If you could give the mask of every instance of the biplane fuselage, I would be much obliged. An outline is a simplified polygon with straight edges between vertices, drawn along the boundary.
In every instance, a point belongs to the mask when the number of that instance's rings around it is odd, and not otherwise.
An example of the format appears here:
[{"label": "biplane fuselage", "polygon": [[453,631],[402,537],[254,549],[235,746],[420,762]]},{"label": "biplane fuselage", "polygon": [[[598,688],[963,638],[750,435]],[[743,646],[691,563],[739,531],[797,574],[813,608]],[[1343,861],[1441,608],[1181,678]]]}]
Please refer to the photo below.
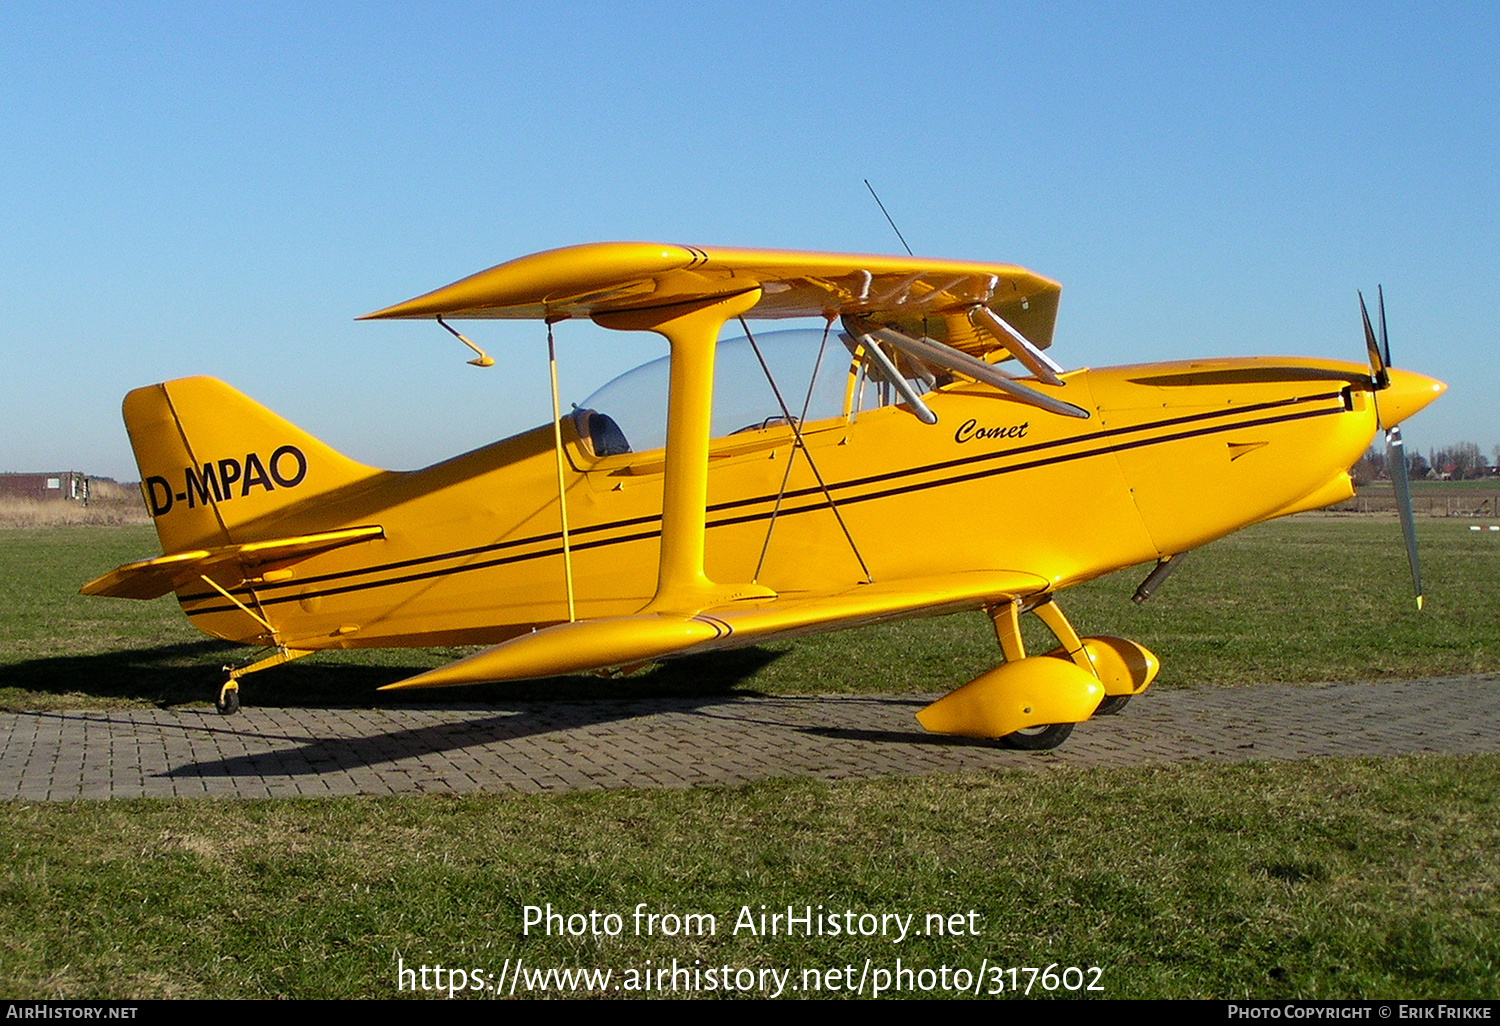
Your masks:
[{"label": "biplane fuselage", "polygon": [[[587,410],[422,470],[393,472],[361,467],[212,378],[185,379],[137,390],[126,400],[126,416],[166,556],[119,570],[89,587],[96,593],[138,596],[174,589],[193,624],[212,636],[299,652],[368,646],[497,645],[500,660],[467,660],[412,681],[444,684],[568,672],[914,615],[1043,603],[1060,590],[1121,568],[1172,557],[1258,521],[1334,503],[1354,494],[1349,472],[1380,426],[1368,367],[1295,358],[1217,359],[1072,371],[1049,382],[1027,377],[1021,399],[959,373],[929,379],[923,396],[931,424],[898,396],[865,405],[867,363],[851,338],[821,372],[849,378],[842,413],[800,423],[772,417],[711,437],[707,399],[681,378],[683,339],[671,337],[673,379],[665,447],[638,451],[600,444]],[[1399,370],[1380,402],[1386,427],[1437,397],[1441,384]],[[690,433],[707,448],[688,458],[675,451]],[[1065,416],[1036,404],[1052,397],[1082,412]]]},{"label": "biplane fuselage", "polygon": [[[1358,365],[1251,358],[1076,371],[1066,376],[1068,398],[1097,412],[1088,422],[1050,415],[971,383],[926,396],[939,422],[925,425],[899,404],[806,425],[802,434],[874,579],[883,582],[978,570],[1018,571],[1038,577],[1038,587],[1055,591],[1115,570],[1183,552],[1262,519],[1337,502],[1354,494],[1347,470],[1367,449],[1376,426],[1369,396],[1325,375],[1361,376]],[[378,523],[382,536],[309,557],[286,580],[224,585],[263,612],[293,647],[490,644],[568,619],[550,424],[416,472],[377,472],[299,503],[298,488],[318,484],[316,456],[301,482],[243,489],[241,472],[222,508],[275,500],[274,510],[236,526],[235,541],[295,536]],[[716,439],[711,446],[705,570],[714,581],[751,581],[770,530],[760,582],[781,595],[818,594],[863,583],[864,575],[805,459],[798,459],[773,530],[770,521],[794,439],[789,426],[777,425]],[[633,615],[650,601],[657,585],[664,463],[662,450],[595,457],[572,416],[562,418],[576,614],[582,619]],[[265,642],[265,628],[205,584],[178,596],[195,625],[212,636],[248,644]],[[185,495],[202,465],[146,468]],[[273,435],[260,444],[259,461],[298,438]],[[164,387],[189,393],[211,384],[189,380]],[[192,515],[182,498],[160,516]],[[297,463],[283,455],[285,482]]]}]

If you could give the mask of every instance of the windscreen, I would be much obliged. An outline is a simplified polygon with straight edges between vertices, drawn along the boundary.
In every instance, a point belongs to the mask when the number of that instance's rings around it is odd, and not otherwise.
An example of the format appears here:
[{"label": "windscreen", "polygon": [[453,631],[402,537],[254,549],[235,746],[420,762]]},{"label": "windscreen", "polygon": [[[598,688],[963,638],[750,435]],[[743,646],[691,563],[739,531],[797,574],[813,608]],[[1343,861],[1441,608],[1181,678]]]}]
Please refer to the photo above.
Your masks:
[{"label": "windscreen", "polygon": [[[743,336],[719,341],[716,352],[712,426],[713,438],[784,424],[784,412],[748,339]],[[670,357],[663,357],[622,374],[590,395],[580,406],[611,418],[626,438],[631,451],[640,452],[665,446]],[[793,418],[801,415],[825,333],[820,328],[759,333],[754,338]],[[805,420],[813,421],[842,416],[849,371],[849,354],[835,333],[829,333]]]}]

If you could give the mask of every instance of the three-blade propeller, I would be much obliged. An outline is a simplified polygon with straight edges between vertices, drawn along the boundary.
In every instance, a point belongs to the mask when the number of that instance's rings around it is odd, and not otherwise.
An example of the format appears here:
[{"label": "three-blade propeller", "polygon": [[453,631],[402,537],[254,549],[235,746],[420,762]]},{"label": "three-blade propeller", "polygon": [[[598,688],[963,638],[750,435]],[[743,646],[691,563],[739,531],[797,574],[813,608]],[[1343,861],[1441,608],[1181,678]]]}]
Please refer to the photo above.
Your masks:
[{"label": "three-blade propeller", "polygon": [[[1382,417],[1380,422],[1386,433],[1385,467],[1394,485],[1418,609],[1422,609],[1424,601],[1418,559],[1409,476],[1399,424],[1386,426]],[[1390,387],[1389,369],[1391,362],[1382,287],[1378,287],[1378,299],[1380,331],[1378,344],[1362,293],[1359,295],[1365,338],[1371,369],[1371,383],[1375,398],[1377,417],[1380,413],[1380,392]]]}]

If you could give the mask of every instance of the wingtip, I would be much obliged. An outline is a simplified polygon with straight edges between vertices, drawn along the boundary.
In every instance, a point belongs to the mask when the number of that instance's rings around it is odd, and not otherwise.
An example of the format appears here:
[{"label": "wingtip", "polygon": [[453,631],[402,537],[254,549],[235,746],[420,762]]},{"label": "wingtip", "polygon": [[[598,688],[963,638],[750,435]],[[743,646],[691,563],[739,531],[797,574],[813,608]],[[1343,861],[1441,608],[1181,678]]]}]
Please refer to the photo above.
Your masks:
[{"label": "wingtip", "polygon": [[356,317],[355,321],[365,321],[381,319],[404,319],[416,316],[437,316],[420,308],[418,301],[426,296],[411,300],[364,314]]},{"label": "wingtip", "polygon": [[375,690],[383,692],[407,690],[434,687],[452,686],[475,683],[475,681],[467,679],[455,681],[447,681],[441,671],[454,664],[450,664],[420,673],[386,685],[380,686]]}]

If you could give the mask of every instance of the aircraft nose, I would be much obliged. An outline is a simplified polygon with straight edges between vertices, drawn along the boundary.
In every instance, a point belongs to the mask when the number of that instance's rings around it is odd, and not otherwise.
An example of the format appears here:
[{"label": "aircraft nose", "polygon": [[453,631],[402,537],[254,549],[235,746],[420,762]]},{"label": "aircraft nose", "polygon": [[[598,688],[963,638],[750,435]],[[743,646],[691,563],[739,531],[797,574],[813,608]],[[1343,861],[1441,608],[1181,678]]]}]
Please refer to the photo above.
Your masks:
[{"label": "aircraft nose", "polygon": [[1392,368],[1389,369],[1390,387],[1375,394],[1382,427],[1388,429],[1420,411],[1447,391],[1447,385],[1441,381],[1413,372]]}]

